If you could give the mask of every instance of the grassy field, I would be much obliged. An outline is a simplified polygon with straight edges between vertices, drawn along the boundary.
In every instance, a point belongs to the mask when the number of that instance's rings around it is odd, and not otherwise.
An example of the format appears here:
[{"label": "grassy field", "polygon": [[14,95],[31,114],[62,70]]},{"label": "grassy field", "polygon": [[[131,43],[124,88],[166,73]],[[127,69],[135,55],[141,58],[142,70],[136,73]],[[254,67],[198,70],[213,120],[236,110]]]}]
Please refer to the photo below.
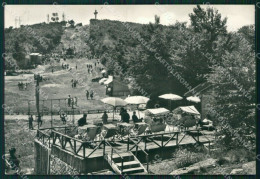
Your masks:
[{"label": "grassy field", "polygon": [[[57,63],[54,66],[54,73],[51,72],[52,67],[48,65],[38,67],[34,72],[38,71],[42,74],[44,78],[48,78],[49,80],[40,83],[41,94],[39,99],[66,98],[70,95],[78,98],[78,106],[79,110],[105,109],[105,105],[99,100],[106,97],[105,92],[105,87],[96,82],[91,82],[91,78],[100,77],[101,75],[100,70],[93,70],[93,74],[88,74],[87,69],[87,64],[92,64],[94,67],[95,60],[79,59],[69,59],[62,63],[68,63],[72,68],[71,72],[67,70],[63,70],[60,63]],[[33,77],[32,75],[25,75],[23,76],[5,77],[5,104],[9,107],[11,107],[14,112],[21,112],[26,113],[28,109],[28,99],[33,100],[35,99],[35,85],[32,81],[29,85],[27,90],[20,91],[17,85],[19,81],[31,81]],[[86,90],[94,90],[94,100],[86,100]],[[71,87],[71,79],[77,79],[82,82],[75,88]],[[65,101],[61,101],[61,109],[64,110],[66,109],[65,105]],[[45,103],[45,108],[50,108],[50,101]],[[30,110],[35,112],[35,105],[31,104],[34,108]],[[77,70],[74,68],[77,64]]]}]

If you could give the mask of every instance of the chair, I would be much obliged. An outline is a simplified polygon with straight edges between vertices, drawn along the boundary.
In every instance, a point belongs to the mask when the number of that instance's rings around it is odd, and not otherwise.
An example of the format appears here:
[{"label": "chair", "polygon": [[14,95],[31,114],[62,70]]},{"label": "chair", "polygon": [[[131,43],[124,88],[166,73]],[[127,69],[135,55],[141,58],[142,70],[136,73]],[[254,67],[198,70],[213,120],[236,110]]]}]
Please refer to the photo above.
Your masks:
[{"label": "chair", "polygon": [[126,123],[122,122],[124,123],[118,123],[117,125],[119,129],[117,132],[118,139],[119,137],[122,141],[125,136],[129,136],[131,132],[131,129],[135,127],[134,126],[133,124]]},{"label": "chair", "polygon": [[112,141],[116,140],[115,139],[115,135],[117,135],[118,128],[114,125],[112,124],[107,124],[103,125],[101,134],[104,139],[108,139],[112,137]]},{"label": "chair", "polygon": [[150,129],[152,133],[154,132],[158,132],[165,131],[166,125],[162,123],[158,124],[150,124]]},{"label": "chair", "polygon": [[143,122],[139,122],[141,123],[135,123],[135,131],[136,131],[135,135],[138,135],[145,134],[145,132],[148,126],[149,125]]}]

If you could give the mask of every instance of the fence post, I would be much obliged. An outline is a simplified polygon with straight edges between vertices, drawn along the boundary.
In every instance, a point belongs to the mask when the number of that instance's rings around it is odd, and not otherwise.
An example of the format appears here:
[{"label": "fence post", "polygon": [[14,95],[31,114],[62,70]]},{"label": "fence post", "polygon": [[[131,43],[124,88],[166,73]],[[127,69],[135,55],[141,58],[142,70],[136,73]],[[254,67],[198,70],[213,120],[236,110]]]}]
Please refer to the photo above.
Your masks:
[{"label": "fence post", "polygon": [[111,165],[112,163],[113,151],[113,147],[112,149],[111,154]]},{"label": "fence post", "polygon": [[129,144],[130,140],[128,136],[127,148],[127,151],[129,151]]},{"label": "fence post", "polygon": [[144,150],[146,151],[146,137],[144,137],[145,146]]},{"label": "fence post", "polygon": [[136,157],[137,155],[138,147],[136,143]]},{"label": "fence post", "polygon": [[105,148],[106,144],[105,146],[105,141],[103,141],[103,158],[105,155]]},{"label": "fence post", "polygon": [[147,168],[147,172],[149,172],[149,157],[150,156],[146,155]]},{"label": "fence post", "polygon": [[74,140],[74,152],[76,155],[76,140]]},{"label": "fence post", "polygon": [[163,147],[163,133],[161,136],[161,147]]},{"label": "fence post", "polygon": [[199,144],[199,134],[200,130],[198,128],[198,133],[197,138]]},{"label": "fence post", "polygon": [[83,156],[85,159],[85,143],[81,144],[83,145]]},{"label": "fence post", "polygon": [[178,135],[179,133],[177,131],[176,143],[177,146],[178,144]]}]

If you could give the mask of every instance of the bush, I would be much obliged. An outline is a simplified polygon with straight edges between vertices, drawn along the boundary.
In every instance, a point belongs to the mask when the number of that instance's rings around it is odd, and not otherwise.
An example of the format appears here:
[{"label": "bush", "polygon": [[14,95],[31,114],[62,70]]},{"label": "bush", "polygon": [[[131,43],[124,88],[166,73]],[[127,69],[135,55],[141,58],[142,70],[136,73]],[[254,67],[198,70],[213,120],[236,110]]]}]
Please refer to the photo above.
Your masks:
[{"label": "bush", "polygon": [[189,166],[200,161],[204,160],[206,155],[203,153],[197,153],[189,151],[186,149],[179,149],[179,151],[178,149],[174,155],[175,159],[176,157],[175,163],[175,167],[177,168],[181,168]]},{"label": "bush", "polygon": [[225,150],[218,149],[212,153],[212,157],[217,159],[217,163],[220,165],[222,165],[228,163],[246,162],[248,162],[254,160],[254,152],[249,151],[245,149],[237,149]]}]

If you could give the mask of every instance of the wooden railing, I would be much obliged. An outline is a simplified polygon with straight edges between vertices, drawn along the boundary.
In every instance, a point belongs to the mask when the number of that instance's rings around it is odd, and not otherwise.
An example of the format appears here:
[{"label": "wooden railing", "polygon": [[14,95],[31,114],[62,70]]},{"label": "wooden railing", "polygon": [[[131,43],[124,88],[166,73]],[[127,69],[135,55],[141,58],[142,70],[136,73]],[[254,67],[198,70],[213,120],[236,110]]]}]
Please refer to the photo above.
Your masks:
[{"label": "wooden railing", "polygon": [[[171,132],[155,133],[153,134],[141,135],[133,137],[130,138],[135,139],[133,138],[137,139],[136,145],[137,144],[138,144],[142,141],[144,141],[144,150],[147,150],[147,141],[150,141],[157,145],[158,147],[162,148],[167,146],[172,139],[176,140],[176,146],[177,144],[178,146],[187,135],[190,132],[194,132],[195,130],[198,134],[199,133],[201,129],[195,129],[193,130],[179,131]],[[157,142],[152,138],[156,136],[161,136],[160,139],[161,137],[160,143]],[[170,134],[170,138],[165,142],[164,141],[164,136],[169,136]],[[192,136],[196,142],[199,142],[199,134],[196,139]],[[179,141],[180,133],[185,133]],[[130,151],[132,149],[131,147]],[[176,139],[175,138],[176,136]],[[129,146],[129,143],[128,144]]]},{"label": "wooden railing", "polygon": [[117,152],[115,148],[113,148],[109,142],[105,140],[103,142],[104,146],[103,155],[104,157],[106,153],[105,150],[105,146],[107,145],[111,147],[111,166],[113,162],[113,154],[116,153],[121,159],[121,174],[123,174],[124,160],[122,156]]},{"label": "wooden railing", "polygon": [[48,134],[41,130],[37,130],[36,138],[44,144],[48,146],[49,148],[51,145],[51,135]]},{"label": "wooden railing", "polygon": [[[76,155],[82,156],[78,153],[83,150],[83,154],[82,157],[86,158],[86,146],[90,144],[90,142],[86,141],[86,142],[69,136],[53,130],[52,133],[53,140],[53,144],[54,146],[58,146],[62,148],[62,149],[67,151],[72,152]],[[69,146],[71,147],[67,148],[66,147],[67,143],[71,144]],[[77,147],[77,141],[80,144],[78,148]],[[58,138],[59,142],[59,143],[56,142]],[[70,149],[72,150],[69,150]]]},{"label": "wooden railing", "polygon": [[[134,147],[135,149],[136,147],[135,156],[137,156],[138,148],[144,153],[146,157],[147,171],[148,173],[149,169],[149,154],[145,151],[133,140],[129,137],[128,138],[127,151],[131,151]],[[130,141],[135,144],[134,145],[130,150],[129,147],[129,146]]]}]

